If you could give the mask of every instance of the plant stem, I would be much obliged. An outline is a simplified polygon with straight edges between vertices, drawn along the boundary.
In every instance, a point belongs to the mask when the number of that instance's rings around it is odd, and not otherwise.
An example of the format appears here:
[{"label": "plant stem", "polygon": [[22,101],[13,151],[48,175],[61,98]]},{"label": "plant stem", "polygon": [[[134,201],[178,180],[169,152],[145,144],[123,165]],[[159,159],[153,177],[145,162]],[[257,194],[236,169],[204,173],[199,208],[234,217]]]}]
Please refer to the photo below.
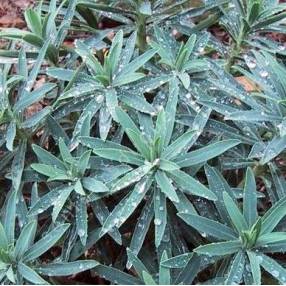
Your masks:
[{"label": "plant stem", "polygon": [[137,44],[140,51],[140,52],[144,52],[145,51],[147,47],[146,36],[146,18],[144,15],[140,14],[138,14],[137,19]]},{"label": "plant stem", "polygon": [[244,25],[242,24],[237,40],[233,43],[231,50],[230,55],[225,66],[225,70],[228,72],[232,71],[231,70],[231,68],[235,62],[235,58],[240,54],[243,40],[244,40],[245,33],[244,32]]}]

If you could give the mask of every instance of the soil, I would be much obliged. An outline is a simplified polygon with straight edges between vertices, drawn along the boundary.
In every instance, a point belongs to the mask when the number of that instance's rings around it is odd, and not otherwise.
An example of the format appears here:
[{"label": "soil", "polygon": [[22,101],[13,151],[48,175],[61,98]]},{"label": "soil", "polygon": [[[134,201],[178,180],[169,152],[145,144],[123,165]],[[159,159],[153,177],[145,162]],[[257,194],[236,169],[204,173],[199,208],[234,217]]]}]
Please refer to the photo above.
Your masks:
[{"label": "soil", "polygon": [[31,5],[32,5],[34,1],[32,0],[0,0],[0,28],[11,27],[24,28],[25,24],[23,16],[23,12]]}]

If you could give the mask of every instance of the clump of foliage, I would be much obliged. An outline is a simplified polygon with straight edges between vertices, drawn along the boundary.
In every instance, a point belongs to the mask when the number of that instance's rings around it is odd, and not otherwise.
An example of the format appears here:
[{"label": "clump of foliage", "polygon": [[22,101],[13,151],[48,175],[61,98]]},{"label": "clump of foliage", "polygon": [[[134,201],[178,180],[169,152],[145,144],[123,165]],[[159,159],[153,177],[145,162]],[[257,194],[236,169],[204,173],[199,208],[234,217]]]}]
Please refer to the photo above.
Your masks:
[{"label": "clump of foliage", "polygon": [[[285,258],[286,244],[285,218],[286,214],[286,104],[286,88],[285,45],[276,39],[285,33],[286,5],[276,0],[224,0],[216,1],[122,0],[118,1],[82,0],[41,0],[25,12],[26,29],[1,29],[0,35],[7,47],[0,51],[0,278],[1,284],[198,284],[286,284]],[[214,27],[223,31],[225,42],[216,33]]]}]

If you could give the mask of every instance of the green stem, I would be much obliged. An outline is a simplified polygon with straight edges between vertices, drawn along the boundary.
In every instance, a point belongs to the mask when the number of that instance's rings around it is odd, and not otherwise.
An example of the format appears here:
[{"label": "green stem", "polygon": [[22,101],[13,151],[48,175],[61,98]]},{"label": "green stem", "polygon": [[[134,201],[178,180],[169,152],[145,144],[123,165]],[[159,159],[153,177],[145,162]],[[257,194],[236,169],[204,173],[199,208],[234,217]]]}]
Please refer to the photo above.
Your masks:
[{"label": "green stem", "polygon": [[225,66],[225,70],[228,72],[232,71],[231,70],[232,65],[233,66],[235,62],[235,58],[240,54],[245,34],[244,31],[244,25],[242,25],[237,39],[233,44],[231,50],[230,55]]},{"label": "green stem", "polygon": [[146,36],[147,36],[146,29],[146,18],[144,15],[140,14],[138,14],[137,21],[137,44],[140,51],[140,52],[144,52],[145,51],[147,47]]}]

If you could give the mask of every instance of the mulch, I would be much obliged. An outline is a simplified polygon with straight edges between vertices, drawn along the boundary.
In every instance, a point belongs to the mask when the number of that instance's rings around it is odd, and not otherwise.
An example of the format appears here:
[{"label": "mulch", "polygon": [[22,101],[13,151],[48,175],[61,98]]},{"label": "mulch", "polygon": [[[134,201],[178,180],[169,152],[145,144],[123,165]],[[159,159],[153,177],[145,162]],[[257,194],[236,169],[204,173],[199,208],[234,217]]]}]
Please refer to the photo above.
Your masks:
[{"label": "mulch", "polygon": [[23,28],[25,27],[25,21],[24,23],[23,13],[28,7],[32,5],[34,1],[32,0],[0,0],[0,28],[12,27]]}]

